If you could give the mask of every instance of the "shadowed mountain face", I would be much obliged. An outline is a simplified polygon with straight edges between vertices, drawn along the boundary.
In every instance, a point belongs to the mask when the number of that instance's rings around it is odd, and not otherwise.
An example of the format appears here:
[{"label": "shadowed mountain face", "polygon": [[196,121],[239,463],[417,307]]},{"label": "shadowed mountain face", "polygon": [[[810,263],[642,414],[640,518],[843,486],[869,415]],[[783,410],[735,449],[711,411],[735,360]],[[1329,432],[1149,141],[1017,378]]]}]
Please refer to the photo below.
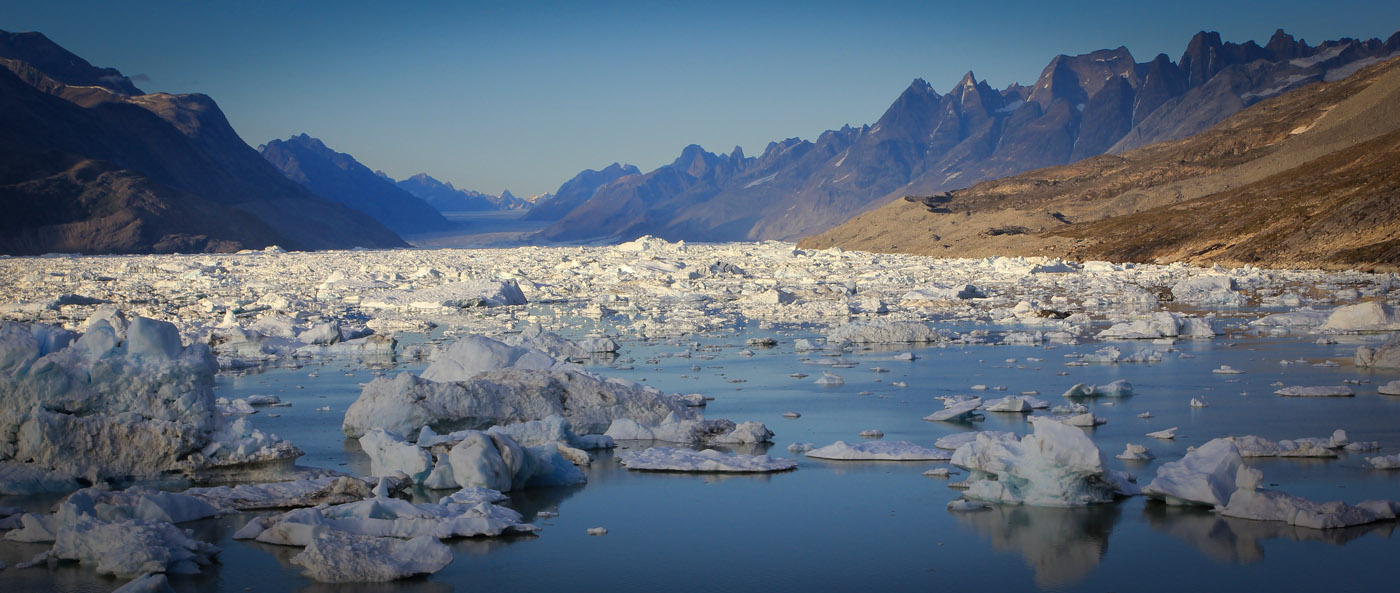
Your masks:
[{"label": "shadowed mountain face", "polygon": [[[799,243],[808,249],[833,247],[954,257],[1042,256],[1156,263],[1177,262],[1300,268],[1358,268],[1395,271],[1400,264],[1400,156],[1400,57],[1365,67],[1345,79],[1300,88],[1250,106],[1194,136],[989,181],[941,195],[895,201]],[[1208,85],[1233,75],[1226,67]],[[1255,71],[1267,63],[1255,61],[1248,71]]]},{"label": "shadowed mountain face", "polygon": [[527,220],[547,221],[561,218],[593,196],[599,188],[627,176],[640,174],[640,170],[632,165],[621,165],[616,162],[600,171],[589,169],[583,171],[565,183],[554,193],[536,202],[526,216]]},{"label": "shadowed mountain face", "polygon": [[290,179],[302,185],[315,194],[365,213],[396,232],[405,234],[440,231],[454,227],[438,211],[421,199],[398,187],[358,162],[350,155],[333,151],[318,139],[302,134],[285,140],[274,140],[258,148],[261,155]]},{"label": "shadowed mountain face", "polygon": [[1206,129],[1249,105],[1313,83],[1341,78],[1400,50],[1400,32],[1387,41],[1342,39],[1313,46],[1279,31],[1265,45],[1224,43],[1216,33],[1199,33],[1176,63],[1163,54],[1139,64],[1125,47],[1053,58],[1032,87],[1013,85],[999,91],[969,73],[944,95],[922,80],[915,80],[874,125],[824,132],[815,142],[793,139],[770,144],[761,157],[745,157],[740,150],[721,156],[690,145],[675,162],[651,172],[606,182],[539,235],[542,239],[560,241],[623,241],[647,233],[671,240],[793,239],[826,230],[861,212],[906,194],[924,195],[966,187],[980,181],[1189,136]]},{"label": "shadowed mountain face", "polygon": [[[152,252],[257,248],[276,243],[290,249],[313,249],[403,246],[401,238],[361,213],[318,197],[283,176],[238,137],[212,99],[203,95],[143,94],[112,69],[96,69],[36,33],[0,33],[0,150],[7,156],[0,180],[0,194],[9,204],[25,204],[25,217],[10,216],[6,223],[8,231],[24,239],[6,244],[9,253],[39,253],[56,250],[90,252]],[[104,236],[118,220],[127,221],[119,238]],[[57,70],[52,76],[42,68],[45,63]]]},{"label": "shadowed mountain face", "polygon": [[396,183],[397,187],[421,199],[440,212],[494,211],[499,210],[515,210],[528,207],[529,203],[505,191],[499,196],[494,196],[476,191],[456,188],[450,183],[440,181],[424,173],[420,173]]}]

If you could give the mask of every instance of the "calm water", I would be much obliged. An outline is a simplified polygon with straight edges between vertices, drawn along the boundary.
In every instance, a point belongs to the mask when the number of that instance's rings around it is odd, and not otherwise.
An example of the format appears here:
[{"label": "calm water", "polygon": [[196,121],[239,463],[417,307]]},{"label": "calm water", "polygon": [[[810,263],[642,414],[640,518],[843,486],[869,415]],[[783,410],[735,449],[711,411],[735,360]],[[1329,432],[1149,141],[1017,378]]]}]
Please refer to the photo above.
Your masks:
[{"label": "calm water", "polygon": [[[943,463],[801,461],[797,471],[767,476],[722,476],[627,472],[605,451],[587,471],[590,483],[583,487],[533,490],[513,495],[510,505],[530,516],[540,510],[558,511],[536,536],[450,542],[457,556],[445,570],[428,578],[353,587],[320,585],[302,578],[287,559],[300,550],[229,539],[250,516],[236,515],[190,524],[202,537],[224,548],[219,564],[199,576],[170,579],[178,591],[474,591],[478,590],[739,591],[895,591],[961,588],[1001,591],[1177,591],[1184,590],[1372,591],[1393,589],[1391,562],[1400,550],[1389,523],[1354,529],[1322,531],[1219,517],[1210,512],[1169,508],[1137,498],[1085,509],[1004,508],[958,515],[944,509],[959,493],[920,473]],[[985,421],[964,425],[925,422],[920,418],[942,407],[934,396],[969,393],[994,398],[1030,390],[1057,405],[1070,385],[1128,379],[1137,390],[1133,397],[1084,402],[1109,423],[1088,432],[1113,465],[1149,481],[1160,463],[1180,458],[1189,447],[1220,436],[1254,434],[1273,439],[1324,437],[1343,427],[1353,441],[1380,441],[1389,455],[1400,449],[1400,398],[1377,395],[1375,385],[1399,378],[1400,373],[1359,371],[1349,364],[1356,344],[1379,342],[1379,337],[1352,338],[1336,345],[1317,345],[1313,335],[1258,337],[1239,332],[1213,340],[1179,342],[1156,364],[1065,366],[1071,354],[1092,352],[1108,344],[1032,346],[959,346],[869,351],[843,354],[856,367],[829,369],[845,378],[843,386],[823,387],[812,383],[826,367],[802,363],[821,355],[793,351],[793,334],[743,330],[670,342],[624,342],[621,354],[630,370],[595,364],[592,371],[643,381],[666,391],[712,395],[706,416],[765,422],[777,435],[769,454],[787,457],[792,442],[859,441],[862,429],[882,429],[886,440],[909,440],[928,447],[941,436],[968,430],[1030,431],[1024,415],[987,413]],[[344,411],[375,373],[422,369],[422,363],[378,370],[332,362],[219,377],[220,396],[276,393],[293,406],[267,409],[253,417],[258,427],[286,437],[308,452],[301,463],[365,474],[369,466],[355,441],[343,439],[339,427]],[[1400,499],[1400,473],[1367,470],[1359,454],[1332,460],[1255,460],[1269,485],[1318,500]],[[121,584],[74,565],[0,573],[0,591],[107,591]],[[1273,394],[1275,381],[1290,385],[1333,385],[1359,379],[1356,398],[1283,398]],[[1148,446],[1159,459],[1139,464],[1110,458],[1130,442]],[[0,545],[0,560],[13,565],[45,547]],[[738,356],[747,337],[777,336],[780,346]],[[1180,425],[1176,441],[1148,439],[1143,433]],[[1124,355],[1159,344],[1118,342]],[[1222,363],[1247,372],[1235,376],[1210,373]],[[911,363],[891,358],[908,349],[921,357]],[[585,535],[595,525],[608,528],[606,537]],[[1201,410],[1187,406],[1193,396],[1210,403]],[[978,383],[1007,390],[971,391]],[[1331,359],[1337,367],[1313,366]]]}]

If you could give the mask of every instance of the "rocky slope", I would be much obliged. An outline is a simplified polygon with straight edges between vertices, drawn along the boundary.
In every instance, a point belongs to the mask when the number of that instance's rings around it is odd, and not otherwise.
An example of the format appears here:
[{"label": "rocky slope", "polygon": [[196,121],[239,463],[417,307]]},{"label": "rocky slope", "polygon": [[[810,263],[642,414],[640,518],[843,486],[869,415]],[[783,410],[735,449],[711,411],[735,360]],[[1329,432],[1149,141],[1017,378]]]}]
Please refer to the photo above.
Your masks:
[{"label": "rocky slope", "polygon": [[318,197],[282,176],[239,138],[213,100],[203,95],[143,94],[116,70],[96,68],[37,33],[0,33],[0,163],[0,201],[11,207],[4,223],[7,233],[0,250],[18,255],[55,251],[110,252],[223,251],[277,244],[290,249],[312,249],[403,246],[401,238],[361,213]]},{"label": "rocky slope", "polygon": [[927,197],[898,200],[800,243],[807,248],[829,247],[961,257],[1032,255],[1123,261],[1396,270],[1400,264],[1400,156],[1400,58],[1371,65],[1343,80],[1304,87],[1244,109],[1202,133],[1180,140],[1156,143],[1118,155],[1107,155],[978,184],[970,188]]},{"label": "rocky slope", "polygon": [[319,196],[335,201],[365,213],[396,232],[404,234],[439,231],[452,228],[452,224],[430,205],[375,173],[347,154],[337,152],[327,147],[321,140],[302,134],[284,140],[274,140],[258,147],[259,154],[286,176]]},{"label": "rocky slope", "polygon": [[1265,45],[1224,43],[1216,33],[1196,34],[1177,63],[1163,55],[1139,64],[1125,47],[1054,58],[1031,87],[1014,84],[998,91],[969,73],[945,95],[916,79],[874,125],[824,132],[815,142],[795,139],[771,143],[759,157],[747,157],[737,150],[726,155],[710,153],[697,146],[687,147],[676,161],[648,173],[607,182],[538,236],[553,241],[627,240],[646,233],[674,240],[792,239],[828,229],[858,213],[903,195],[935,193],[1037,168],[1068,163],[1100,154],[1119,152],[1196,133],[1257,102],[1319,81],[1334,80],[1400,51],[1400,33],[1386,41],[1342,39],[1312,46],[1279,31]]}]

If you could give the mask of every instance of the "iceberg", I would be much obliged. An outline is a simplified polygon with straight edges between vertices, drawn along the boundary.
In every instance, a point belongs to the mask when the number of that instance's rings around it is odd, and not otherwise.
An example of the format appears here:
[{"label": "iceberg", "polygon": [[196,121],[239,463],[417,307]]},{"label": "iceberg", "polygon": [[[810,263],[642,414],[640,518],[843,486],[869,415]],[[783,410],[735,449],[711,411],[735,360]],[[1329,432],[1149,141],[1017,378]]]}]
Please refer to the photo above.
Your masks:
[{"label": "iceberg", "polygon": [[691,472],[708,473],[764,473],[786,471],[796,468],[797,460],[780,458],[775,459],[767,455],[729,455],[710,449],[700,451],[684,448],[657,447],[636,451],[628,451],[619,455],[619,461],[630,470]]},{"label": "iceberg", "polygon": [[971,500],[1042,506],[1066,507],[1109,502],[1121,496],[1137,494],[1137,487],[1108,469],[1102,453],[1080,429],[1051,420],[1032,417],[1034,433],[1018,439],[1014,436],[981,434],[976,440],[961,447],[952,455],[951,464],[969,471],[968,488],[962,496]]}]

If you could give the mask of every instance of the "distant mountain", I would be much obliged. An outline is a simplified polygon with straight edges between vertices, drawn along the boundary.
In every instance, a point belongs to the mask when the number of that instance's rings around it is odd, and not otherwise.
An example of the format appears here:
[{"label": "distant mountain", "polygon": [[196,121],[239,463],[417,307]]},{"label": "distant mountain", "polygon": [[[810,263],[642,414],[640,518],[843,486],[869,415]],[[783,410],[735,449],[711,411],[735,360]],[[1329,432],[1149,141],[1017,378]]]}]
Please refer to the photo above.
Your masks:
[{"label": "distant mountain", "polygon": [[1251,104],[1309,84],[1343,77],[1400,51],[1400,32],[1385,41],[1343,39],[1312,46],[1279,30],[1266,45],[1222,43],[1218,33],[1198,33],[1177,63],[1162,54],[1147,63],[1136,63],[1126,47],[1052,59],[1033,86],[1014,84],[998,91],[969,72],[947,94],[939,94],[924,80],[914,80],[874,125],[825,132],[814,142],[792,139],[770,144],[761,157],[748,158],[739,151],[720,156],[690,145],[675,162],[647,173],[606,183],[538,235],[541,239],[559,241],[629,240],[645,233],[669,239],[710,240],[793,239],[823,231],[863,211],[904,195],[924,195],[966,187],[976,182],[1183,137],[1204,130]]},{"label": "distant mountain", "polygon": [[571,179],[562,184],[558,191],[547,195],[533,202],[530,212],[526,215],[526,219],[542,221],[557,220],[593,196],[600,187],[627,176],[640,174],[640,170],[632,165],[621,165],[615,162],[601,171],[589,169],[583,171]]},{"label": "distant mountain", "polygon": [[[1347,78],[1280,93],[1242,110],[1194,136],[984,182],[962,190],[895,201],[798,244],[805,248],[841,248],[950,257],[1041,256],[1153,263],[1182,263],[1400,271],[1400,134],[1400,57],[1365,67]],[[1246,71],[1259,72],[1269,64],[1255,60]],[[1216,73],[1212,82],[1231,72],[1228,66]],[[1193,66],[1187,72],[1202,79]]]},{"label": "distant mountain", "polygon": [[37,33],[0,33],[0,197],[5,213],[0,253],[32,254],[56,251],[96,253],[192,251],[225,251],[278,244],[289,249],[405,246],[398,236],[361,213],[317,197],[281,175],[238,137],[212,99],[203,95],[144,94],[116,70],[96,68]]},{"label": "distant mountain", "polygon": [[405,191],[358,162],[352,156],[332,150],[318,139],[302,134],[283,140],[274,140],[258,147],[259,153],[286,176],[318,195],[363,212],[396,232],[406,234],[448,230],[455,226],[425,201]]},{"label": "distant mountain", "polygon": [[454,188],[451,183],[440,181],[424,173],[420,173],[396,183],[398,187],[421,199],[440,212],[514,210],[529,207],[529,203],[513,195],[507,189],[499,197],[471,190]]}]

